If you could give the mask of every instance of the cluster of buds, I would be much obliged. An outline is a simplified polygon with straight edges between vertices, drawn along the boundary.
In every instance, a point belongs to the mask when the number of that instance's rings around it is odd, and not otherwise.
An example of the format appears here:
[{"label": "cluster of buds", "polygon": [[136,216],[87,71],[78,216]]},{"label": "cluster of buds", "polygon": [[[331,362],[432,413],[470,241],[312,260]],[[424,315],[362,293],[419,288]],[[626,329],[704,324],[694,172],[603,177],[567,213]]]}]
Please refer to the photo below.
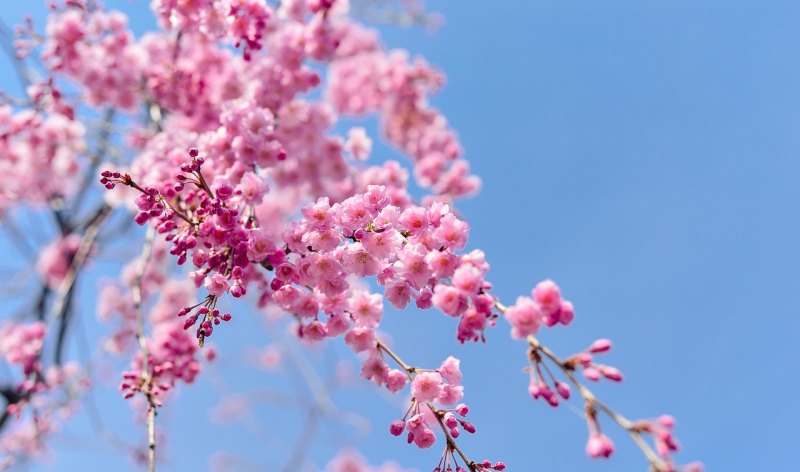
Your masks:
[{"label": "cluster of buds", "polygon": [[159,384],[155,382],[154,377],[138,371],[134,372],[131,371],[122,373],[123,379],[119,387],[123,394],[123,399],[129,399],[133,397],[138,393],[144,394],[153,405],[161,407],[162,403],[159,399],[163,394],[170,390],[171,386],[166,384]]},{"label": "cluster of buds", "polygon": [[443,424],[449,429],[450,437],[457,438],[460,434],[459,426],[472,435],[477,431],[473,424],[468,421],[456,417],[456,413],[460,416],[465,417],[469,411],[469,407],[465,404],[459,404],[454,410],[444,411],[439,411],[438,413],[442,418]]},{"label": "cluster of buds", "polygon": [[[529,357],[531,364],[528,370],[530,374],[529,392],[534,399],[542,398],[553,407],[557,407],[560,402],[559,398],[566,400],[570,399],[571,393],[569,385],[563,381],[557,380],[544,360],[538,348],[533,345],[529,351]],[[585,350],[572,356],[565,361],[559,367],[567,371],[573,371],[580,367],[584,376],[591,381],[598,381],[603,377],[616,382],[622,381],[622,375],[618,369],[605,365],[593,363],[593,355],[608,352],[612,346],[611,341],[604,339],[598,339]]]},{"label": "cluster of buds", "polygon": [[676,466],[672,461],[670,454],[679,450],[679,444],[673,433],[674,428],[676,423],[674,418],[669,415],[663,415],[657,418],[637,421],[632,428],[635,432],[650,434],[653,439],[656,451],[663,461],[666,472],[703,472],[704,468],[702,464],[697,462],[692,463],[682,466]]},{"label": "cluster of buds", "polygon": [[612,345],[611,341],[607,339],[598,339],[589,346],[585,351],[575,354],[565,361],[565,368],[571,370],[575,370],[579,365],[582,369],[582,373],[586,379],[596,382],[603,378],[616,382],[621,382],[623,378],[622,374],[617,368],[601,364],[594,363],[594,355],[606,353],[611,349]]},{"label": "cluster of buds", "polygon": [[184,331],[196,325],[199,319],[201,320],[196,332],[196,336],[201,347],[203,346],[205,338],[209,337],[213,334],[214,326],[219,325],[222,321],[226,322],[232,320],[232,315],[228,313],[219,314],[220,312],[215,306],[217,301],[217,297],[213,295],[209,295],[201,302],[193,306],[183,308],[178,312],[178,316],[182,317],[187,315],[199,307],[195,313],[185,318],[183,327]]},{"label": "cluster of buds", "polygon": [[188,151],[190,160],[181,164],[173,182],[159,188],[152,186],[140,186],[127,174],[105,170],[101,175],[101,183],[108,189],[113,189],[117,183],[134,188],[140,192],[135,201],[140,211],[134,219],[141,225],[145,224],[152,218],[159,218],[154,224],[158,233],[163,235],[172,245],[169,253],[176,256],[179,266],[189,261],[198,269],[190,273],[190,277],[197,287],[205,286],[209,294],[200,304],[180,310],[179,316],[184,316],[203,305],[195,314],[186,318],[183,328],[188,329],[200,322],[195,335],[202,347],[205,338],[211,335],[215,326],[231,318],[230,314],[222,314],[214,307],[219,297],[229,292],[235,298],[245,296],[248,281],[252,278],[252,272],[247,269],[255,249],[272,245],[263,242],[264,236],[250,227],[247,218],[241,218],[239,206],[243,199],[230,184],[224,182],[214,185],[212,189],[202,171],[205,160],[196,148]]}]

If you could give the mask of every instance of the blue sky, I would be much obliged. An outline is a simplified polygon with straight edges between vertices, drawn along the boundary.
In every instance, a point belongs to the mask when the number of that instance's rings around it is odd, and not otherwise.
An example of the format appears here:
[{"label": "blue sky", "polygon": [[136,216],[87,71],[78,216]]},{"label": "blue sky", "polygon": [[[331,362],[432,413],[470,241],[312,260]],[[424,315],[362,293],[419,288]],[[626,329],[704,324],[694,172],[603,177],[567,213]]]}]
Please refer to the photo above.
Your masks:
[{"label": "blue sky", "polygon": [[[792,395],[800,386],[793,362],[798,357],[800,267],[800,158],[800,3],[788,1],[592,1],[535,0],[502,2],[430,2],[430,8],[446,15],[446,25],[433,37],[419,30],[383,29],[386,44],[421,54],[448,74],[448,85],[434,100],[459,132],[469,160],[485,182],[481,194],[459,206],[472,225],[471,246],[485,250],[492,264],[490,276],[501,299],[511,301],[545,277],[554,278],[576,306],[576,320],[570,328],[547,331],[540,337],[558,352],[570,354],[599,337],[610,337],[616,345],[608,360],[627,375],[623,385],[599,385],[598,394],[630,417],[649,417],[668,412],[676,416],[683,449],[679,461],[702,460],[710,470],[789,470],[794,466],[800,405]],[[476,456],[504,460],[512,471],[645,471],[644,460],[624,436],[613,434],[619,450],[610,462],[591,461],[584,456],[585,424],[576,413],[581,406],[552,409],[527,397],[524,346],[509,341],[505,325],[491,331],[489,344],[458,346],[451,320],[428,313],[397,313],[387,317],[398,346],[414,364],[436,365],[451,351],[463,358],[466,393],[479,434],[462,442]],[[207,436],[264,464],[282,455],[239,426],[209,426],[203,410],[213,401],[211,382],[181,392],[178,403],[159,417],[170,430],[168,470],[206,470],[209,447],[200,447]],[[351,398],[336,398],[346,408],[373,419],[373,431],[357,445],[374,461],[397,457],[404,466],[431,469],[439,450],[420,452],[385,434],[386,424],[403,413],[361,383]],[[135,471],[128,459],[108,448],[90,447],[74,439],[92,434],[83,418],[53,443],[60,462],[33,470],[75,470],[87,464]],[[129,411],[112,388],[96,400],[108,422],[130,440],[138,439]],[[257,413],[264,423],[290,436],[300,415],[271,405]],[[227,360],[220,367],[231,385],[277,385],[288,376],[256,378],[233,369],[237,361]],[[106,2],[131,13],[138,32],[150,22],[144,0]],[[37,2],[4,2],[0,12],[5,22],[15,22],[24,11],[44,12]],[[310,455],[323,464],[334,448],[325,444],[339,430],[326,426]],[[224,331],[238,343],[265,343],[256,333],[231,325]],[[5,61],[0,67],[0,88],[16,87]],[[345,351],[330,350],[315,357],[323,367]],[[82,300],[87,326],[93,323],[91,299]]]}]

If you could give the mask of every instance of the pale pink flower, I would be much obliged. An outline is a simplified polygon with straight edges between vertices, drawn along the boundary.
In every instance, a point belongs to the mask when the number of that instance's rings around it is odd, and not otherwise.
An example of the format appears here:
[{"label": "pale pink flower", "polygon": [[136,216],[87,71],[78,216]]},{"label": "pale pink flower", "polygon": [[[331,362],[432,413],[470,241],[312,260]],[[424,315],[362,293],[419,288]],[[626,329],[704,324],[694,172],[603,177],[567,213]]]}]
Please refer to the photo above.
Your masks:
[{"label": "pale pink flower", "polygon": [[515,304],[507,308],[505,315],[506,320],[512,325],[512,338],[519,339],[538,332],[542,317],[542,313],[538,304],[532,298],[519,296]]},{"label": "pale pink flower", "polygon": [[393,393],[395,393],[400,390],[404,388],[408,380],[406,372],[396,369],[390,369],[387,375],[386,384],[387,389]]},{"label": "pale pink flower", "polygon": [[348,138],[345,145],[345,149],[356,159],[362,161],[368,159],[372,149],[372,141],[367,134],[363,127],[353,127],[348,132]]},{"label": "pale pink flower", "polygon": [[440,309],[444,313],[451,316],[460,316],[467,308],[467,297],[456,288],[448,285],[441,284],[437,284],[434,289],[432,300],[433,305]]},{"label": "pale pink flower", "polygon": [[462,374],[460,368],[460,360],[452,356],[449,356],[441,365],[438,370],[444,379],[450,384],[457,385],[461,383],[462,379]]},{"label": "pale pink flower", "polygon": [[422,372],[417,374],[412,382],[411,391],[415,399],[420,402],[430,402],[436,400],[442,392],[443,382],[442,376],[437,372]]},{"label": "pale pink flower", "polygon": [[370,350],[375,348],[376,342],[374,331],[369,328],[361,326],[356,326],[345,335],[345,343],[351,347],[356,352],[361,352]]},{"label": "pale pink flower", "polygon": [[221,273],[216,273],[211,276],[205,279],[204,285],[209,294],[215,296],[220,296],[225,293],[229,289],[229,285],[227,280]]},{"label": "pale pink flower", "polygon": [[357,325],[370,328],[374,328],[378,326],[383,315],[383,297],[379,294],[371,294],[363,290],[355,290],[350,297],[348,305],[350,311]]}]

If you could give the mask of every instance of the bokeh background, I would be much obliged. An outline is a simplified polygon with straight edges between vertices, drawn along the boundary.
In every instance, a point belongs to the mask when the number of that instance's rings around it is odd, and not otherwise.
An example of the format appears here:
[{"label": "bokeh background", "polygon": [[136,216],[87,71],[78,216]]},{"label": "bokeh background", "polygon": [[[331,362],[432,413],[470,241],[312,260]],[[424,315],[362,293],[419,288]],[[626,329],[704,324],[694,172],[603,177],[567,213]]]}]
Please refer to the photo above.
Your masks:
[{"label": "bokeh background", "polygon": [[[597,385],[598,394],[630,417],[650,417],[669,412],[678,418],[679,462],[702,460],[710,471],[794,470],[800,405],[796,398],[800,291],[800,3],[786,0],[610,0],[532,0],[499,2],[428,2],[447,19],[437,33],[380,25],[386,44],[422,55],[446,72],[449,83],[433,100],[459,132],[468,158],[485,183],[478,197],[459,204],[472,227],[470,246],[487,252],[496,294],[508,303],[545,277],[555,279],[578,313],[573,326],[543,331],[541,339],[562,354],[578,351],[600,336],[611,338],[616,346],[606,360],[627,375],[623,385]],[[268,373],[249,366],[250,352],[282,337],[259,329],[262,319],[239,308],[236,322],[215,333],[221,361],[193,388],[184,388],[157,419],[167,432],[164,471],[208,470],[213,462],[228,462],[234,470],[281,470],[308,412],[273,392],[307,399],[309,390],[298,368],[309,360],[322,380],[347,372],[340,362],[354,360],[346,349],[331,346]],[[458,345],[453,320],[431,312],[388,313],[386,324],[399,350],[413,364],[435,366],[450,352],[462,358],[466,395],[479,434],[459,440],[471,455],[505,461],[511,471],[643,471],[646,463],[627,438],[608,424],[618,449],[611,461],[591,461],[583,454],[586,431],[579,404],[553,409],[528,397],[525,346],[510,341],[505,323],[490,331],[488,344]],[[420,451],[387,434],[388,423],[402,415],[402,401],[376,394],[374,388],[357,378],[332,395],[339,411],[351,413],[323,421],[306,451],[315,464],[324,465],[342,445],[353,445],[375,464],[393,458],[405,467],[431,470],[441,448]],[[130,406],[122,400],[108,364],[95,371],[99,388],[88,406],[52,442],[54,458],[29,470],[141,470],[128,456],[98,437],[92,418],[98,418],[124,440],[142,443],[143,433]],[[92,339],[109,328],[96,325],[93,294],[99,282],[119,267],[113,263],[93,265],[93,275],[84,280],[79,305],[82,320],[71,353],[85,360]],[[107,0],[105,5],[128,12],[137,35],[154,25],[145,0]],[[227,411],[221,424],[209,414],[230,391],[258,391],[248,412]],[[0,15],[9,24],[30,12],[41,29],[46,8],[36,1],[2,1]],[[0,61],[0,89],[19,91],[9,61]],[[114,257],[119,261],[133,255],[123,241]],[[375,159],[394,158],[392,150],[379,146]],[[0,251],[8,255],[12,249],[4,239]],[[49,234],[44,222],[37,237]],[[357,417],[370,418],[369,429]]]}]

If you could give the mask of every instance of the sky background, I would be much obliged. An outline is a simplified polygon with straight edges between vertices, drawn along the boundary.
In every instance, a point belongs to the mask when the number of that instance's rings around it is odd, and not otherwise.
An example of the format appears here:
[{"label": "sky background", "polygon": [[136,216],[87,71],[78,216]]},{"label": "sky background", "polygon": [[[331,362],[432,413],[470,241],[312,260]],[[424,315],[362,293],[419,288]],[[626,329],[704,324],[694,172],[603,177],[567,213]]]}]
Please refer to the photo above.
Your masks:
[{"label": "sky background", "polygon": [[[702,460],[710,471],[791,470],[796,464],[800,404],[793,394],[798,390],[800,255],[800,2],[759,0],[588,1],[534,0],[499,2],[429,2],[447,21],[437,34],[382,26],[385,44],[420,54],[447,73],[448,83],[434,101],[458,131],[473,169],[485,182],[478,197],[459,204],[471,226],[470,247],[484,249],[491,263],[495,293],[508,304],[546,277],[556,280],[577,309],[573,326],[543,331],[541,339],[564,356],[581,349],[600,336],[611,338],[616,346],[606,360],[627,375],[623,385],[598,385],[598,395],[630,418],[651,417],[667,412],[678,418],[679,462]],[[466,395],[479,434],[459,441],[477,459],[505,460],[511,471],[644,471],[646,463],[630,441],[606,421],[618,449],[611,461],[591,461],[583,453],[586,435],[579,404],[553,409],[528,397],[525,346],[510,341],[505,323],[490,331],[488,344],[458,345],[452,320],[433,313],[389,313],[385,327],[393,334],[398,350],[415,365],[436,366],[451,352],[462,358]],[[168,431],[166,470],[207,470],[211,452],[222,450],[249,457],[253,465],[282,464],[305,413],[273,401],[255,408],[254,415],[274,436],[259,436],[240,423],[225,425],[209,423],[207,410],[220,398],[220,383],[209,379],[224,378],[229,388],[276,388],[292,393],[297,380],[292,371],[271,375],[240,368],[242,359],[225,357],[225,342],[248,346],[268,343],[253,317],[238,316],[239,323],[220,331],[221,362],[201,383],[186,390],[158,418]],[[333,399],[342,409],[372,419],[372,430],[359,436],[355,428],[327,420],[309,454],[319,465],[326,463],[340,443],[361,436],[354,445],[375,463],[394,457],[404,466],[430,471],[441,448],[421,452],[386,433],[388,423],[402,415],[401,402],[378,395],[368,384],[357,380]],[[53,441],[55,461],[30,470],[138,470],[129,458],[97,439],[83,414]],[[94,402],[107,424],[128,441],[142,440],[141,432],[112,383]],[[145,1],[106,1],[107,5],[129,12],[137,33],[153,24]],[[37,2],[2,2],[0,13],[7,23],[16,23],[24,12],[33,12],[40,28],[44,10]],[[344,349],[328,348],[310,357],[324,377],[340,359],[352,359]],[[84,329],[94,333],[92,283],[86,282],[81,300]],[[0,89],[17,87],[8,62],[0,64]]]}]

